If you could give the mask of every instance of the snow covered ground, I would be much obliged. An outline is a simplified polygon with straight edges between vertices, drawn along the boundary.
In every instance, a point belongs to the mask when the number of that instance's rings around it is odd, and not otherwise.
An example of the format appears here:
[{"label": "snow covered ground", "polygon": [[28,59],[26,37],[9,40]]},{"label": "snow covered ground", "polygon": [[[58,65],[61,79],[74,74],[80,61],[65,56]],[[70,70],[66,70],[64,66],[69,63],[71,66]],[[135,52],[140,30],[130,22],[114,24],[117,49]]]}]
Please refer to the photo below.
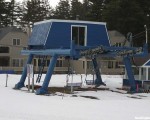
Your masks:
[{"label": "snow covered ground", "polygon": [[[150,120],[150,94],[145,93],[130,95],[132,94],[123,94],[106,90],[104,91],[80,91],[73,93],[78,97],[73,97],[72,94],[66,94],[60,93],[54,94],[47,96],[39,96],[27,91],[27,88],[23,88],[22,90],[13,90],[14,85],[20,80],[20,75],[8,75],[8,87],[5,87],[6,75],[0,75],[0,120],[137,120],[135,119],[142,120]],[[103,80],[111,90],[122,86],[122,76],[118,76],[102,75]],[[66,86],[66,75],[53,75],[52,79],[49,86]],[[75,75],[73,81],[81,81],[80,75]],[[91,96],[99,98],[97,99],[92,99],[81,97],[82,96]],[[83,83],[84,83],[83,87],[86,87],[85,82],[85,76],[83,76]],[[45,79],[43,75],[42,80]]]}]

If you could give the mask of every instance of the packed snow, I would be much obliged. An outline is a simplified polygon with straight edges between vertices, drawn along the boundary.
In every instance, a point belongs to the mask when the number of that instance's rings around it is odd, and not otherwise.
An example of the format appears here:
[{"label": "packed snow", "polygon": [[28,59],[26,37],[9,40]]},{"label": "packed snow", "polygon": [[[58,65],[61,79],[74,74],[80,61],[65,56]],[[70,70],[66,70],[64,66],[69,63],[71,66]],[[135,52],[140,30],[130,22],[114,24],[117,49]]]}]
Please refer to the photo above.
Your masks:
[{"label": "packed snow", "polygon": [[[6,75],[1,73],[0,78],[1,78],[0,83],[0,93],[1,97],[0,102],[0,120],[137,120],[135,119],[144,120],[150,120],[150,93],[125,94],[125,91],[120,90],[121,93],[115,92],[116,88],[121,88],[122,84],[122,76],[118,75],[102,75],[103,81],[107,84],[106,88],[109,88],[109,90],[87,91],[76,91],[72,94],[68,94],[57,92],[56,94],[44,95],[36,95],[30,91],[29,93],[27,88],[23,88],[20,90],[14,90],[13,88],[20,79],[21,75],[8,75],[8,85],[6,88]],[[49,86],[62,87],[66,85],[66,75],[53,75],[51,80]],[[82,75],[82,80],[80,75],[73,75],[73,82],[83,82],[83,87],[88,87],[85,83],[85,75]],[[82,97],[83,96],[93,96],[99,99],[93,99]],[[43,74],[40,86],[45,78]],[[27,79],[25,83],[27,85]],[[114,92],[110,91],[114,89]],[[87,77],[91,77],[90,75]],[[35,77],[36,79],[36,74]]]}]

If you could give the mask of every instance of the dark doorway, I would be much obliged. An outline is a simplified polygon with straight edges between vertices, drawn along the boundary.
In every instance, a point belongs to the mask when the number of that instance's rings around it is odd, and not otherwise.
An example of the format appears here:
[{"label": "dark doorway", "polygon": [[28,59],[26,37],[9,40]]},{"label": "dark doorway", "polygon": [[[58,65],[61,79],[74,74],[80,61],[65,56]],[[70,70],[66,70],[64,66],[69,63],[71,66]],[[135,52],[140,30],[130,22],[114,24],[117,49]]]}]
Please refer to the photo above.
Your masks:
[{"label": "dark doorway", "polygon": [[81,46],[85,46],[86,36],[86,27],[76,26],[72,26],[72,40],[74,40],[76,45]]}]

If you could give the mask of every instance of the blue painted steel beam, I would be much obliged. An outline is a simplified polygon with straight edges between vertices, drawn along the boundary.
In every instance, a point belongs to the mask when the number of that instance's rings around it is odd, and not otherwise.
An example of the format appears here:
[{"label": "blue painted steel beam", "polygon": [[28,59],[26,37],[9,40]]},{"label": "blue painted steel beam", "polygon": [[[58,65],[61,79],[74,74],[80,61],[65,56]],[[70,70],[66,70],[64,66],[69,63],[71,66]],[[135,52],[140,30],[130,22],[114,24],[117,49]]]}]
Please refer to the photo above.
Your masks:
[{"label": "blue painted steel beam", "polygon": [[46,74],[42,87],[40,88],[36,91],[36,95],[38,95],[47,94],[48,92],[48,86],[52,75],[54,70],[55,65],[57,61],[58,55],[54,55],[54,57],[53,55],[51,60]]},{"label": "blue painted steel beam", "polygon": [[100,70],[99,72],[99,67],[97,63],[96,57],[93,57],[92,60],[94,68],[94,69],[96,76],[95,84],[96,86],[105,85],[102,80]]},{"label": "blue painted steel beam", "polygon": [[136,85],[134,75],[132,69],[131,65],[132,66],[131,64],[130,57],[125,57],[123,58],[126,70],[128,77],[131,89],[130,87],[130,91],[132,92],[136,92]]},{"label": "blue painted steel beam", "polygon": [[[27,75],[27,66],[26,64],[23,70],[21,78],[19,82],[15,85],[14,89],[19,89],[23,87],[24,87],[24,83]],[[30,54],[27,61],[27,64],[31,64],[33,57],[33,56],[34,55]]]},{"label": "blue painted steel beam", "polygon": [[34,50],[30,49],[32,50],[23,50],[22,49],[21,54],[26,55],[32,54],[37,55],[51,55],[52,56],[58,54],[56,55],[60,55],[64,56],[62,55],[66,56],[71,54],[73,52],[69,49],[53,49],[39,50]]}]

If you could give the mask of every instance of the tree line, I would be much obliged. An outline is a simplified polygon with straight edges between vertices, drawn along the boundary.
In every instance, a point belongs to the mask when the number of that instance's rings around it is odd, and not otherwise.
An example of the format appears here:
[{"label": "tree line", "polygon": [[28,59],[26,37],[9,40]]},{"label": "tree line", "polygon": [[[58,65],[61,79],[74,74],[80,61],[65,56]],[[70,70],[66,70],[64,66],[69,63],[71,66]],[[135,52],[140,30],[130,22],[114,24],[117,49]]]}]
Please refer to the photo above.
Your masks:
[{"label": "tree line", "polygon": [[[0,27],[15,26],[21,26],[21,27],[25,26],[30,25],[32,26],[35,22],[50,19],[63,19],[74,20],[76,19],[92,21],[106,22],[109,30],[117,30],[123,34],[125,35],[129,32],[132,32],[134,36],[132,40],[136,40],[135,44],[138,46],[143,42],[145,38],[145,34],[139,34],[145,30],[144,25],[147,25],[148,30],[150,27],[150,1],[148,0],[83,0],[83,3],[78,0],[60,0],[60,1],[55,8],[52,8],[48,0],[25,0],[21,3],[18,3],[14,0],[9,1],[11,2],[6,2],[6,0],[0,0]],[[137,33],[138,35],[136,36]]]}]

